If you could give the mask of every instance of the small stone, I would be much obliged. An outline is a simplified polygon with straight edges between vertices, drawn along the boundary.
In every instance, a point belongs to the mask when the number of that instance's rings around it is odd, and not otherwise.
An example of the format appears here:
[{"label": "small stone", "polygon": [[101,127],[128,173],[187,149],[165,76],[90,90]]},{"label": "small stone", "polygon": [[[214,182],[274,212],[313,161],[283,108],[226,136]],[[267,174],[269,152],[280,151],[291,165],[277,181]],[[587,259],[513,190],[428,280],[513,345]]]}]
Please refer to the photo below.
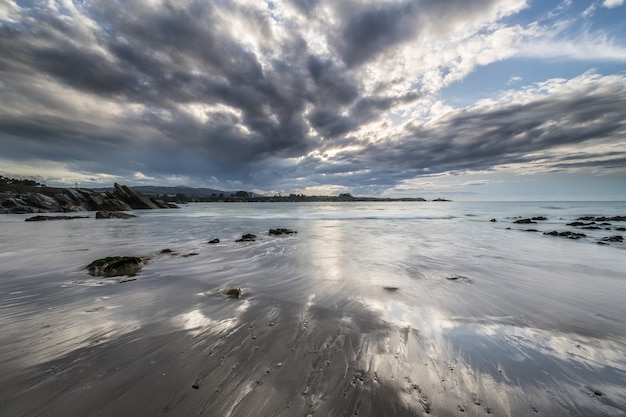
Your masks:
[{"label": "small stone", "polygon": [[242,293],[242,289],[238,287],[234,287],[223,290],[222,293],[223,295],[229,298],[235,298],[237,299],[241,297]]}]

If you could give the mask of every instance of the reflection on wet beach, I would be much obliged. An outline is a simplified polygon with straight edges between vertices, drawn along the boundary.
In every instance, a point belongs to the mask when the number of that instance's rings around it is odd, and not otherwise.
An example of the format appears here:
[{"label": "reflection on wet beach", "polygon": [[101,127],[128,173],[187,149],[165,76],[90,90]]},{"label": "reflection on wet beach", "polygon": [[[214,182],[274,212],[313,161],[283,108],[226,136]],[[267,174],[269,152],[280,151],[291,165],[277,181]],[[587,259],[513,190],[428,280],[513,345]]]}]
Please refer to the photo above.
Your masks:
[{"label": "reflection on wet beach", "polygon": [[[260,217],[258,207],[198,205],[174,213],[142,212],[127,225],[121,221],[52,224],[12,246],[7,234],[0,237],[8,250],[1,254],[0,311],[0,415],[218,415],[222,416],[277,415],[443,416],[478,415],[622,416],[626,405],[626,308],[623,302],[625,261],[623,249],[525,234],[512,239],[509,231],[489,219],[511,215],[512,205],[495,215],[486,205],[473,209],[450,205],[412,217],[407,215],[421,206],[378,205],[374,214],[365,206],[347,212],[314,207],[267,207],[274,212]],[[90,276],[84,268],[96,258],[120,255],[151,257],[131,282]],[[24,232],[24,223],[1,218],[3,229],[14,236]],[[298,230],[297,235],[269,236],[268,229],[282,226]],[[258,235],[255,241],[235,242],[244,232]],[[241,288],[239,297],[224,296],[227,288]],[[100,237],[78,240],[78,235]],[[206,243],[219,236],[218,244]]]}]

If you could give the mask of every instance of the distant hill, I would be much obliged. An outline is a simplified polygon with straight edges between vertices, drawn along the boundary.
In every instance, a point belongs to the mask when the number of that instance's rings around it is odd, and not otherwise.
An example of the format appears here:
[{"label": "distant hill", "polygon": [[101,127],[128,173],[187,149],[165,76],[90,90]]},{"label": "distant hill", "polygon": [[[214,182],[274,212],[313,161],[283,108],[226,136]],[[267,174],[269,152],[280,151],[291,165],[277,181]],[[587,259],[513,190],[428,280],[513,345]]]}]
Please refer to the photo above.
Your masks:
[{"label": "distant hill", "polygon": [[[178,186],[174,187],[168,186],[133,186],[132,188],[146,195],[158,195],[169,194],[167,195],[183,194],[191,196],[209,196],[213,194],[219,195],[221,193],[228,195],[232,192],[207,188],[195,188],[183,186]],[[94,189],[100,191],[111,191],[113,188],[103,188],[101,189]]]}]

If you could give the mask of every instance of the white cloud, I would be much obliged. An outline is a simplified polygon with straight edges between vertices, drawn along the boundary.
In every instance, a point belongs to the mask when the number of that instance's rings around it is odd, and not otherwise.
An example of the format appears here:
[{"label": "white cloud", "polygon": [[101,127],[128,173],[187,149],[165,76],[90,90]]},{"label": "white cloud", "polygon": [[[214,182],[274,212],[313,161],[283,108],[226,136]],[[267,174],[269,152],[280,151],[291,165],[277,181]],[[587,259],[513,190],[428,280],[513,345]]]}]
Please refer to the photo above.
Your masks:
[{"label": "white cloud", "polygon": [[624,4],[624,0],[604,0],[603,4],[603,7],[610,8],[618,7],[623,5]]}]

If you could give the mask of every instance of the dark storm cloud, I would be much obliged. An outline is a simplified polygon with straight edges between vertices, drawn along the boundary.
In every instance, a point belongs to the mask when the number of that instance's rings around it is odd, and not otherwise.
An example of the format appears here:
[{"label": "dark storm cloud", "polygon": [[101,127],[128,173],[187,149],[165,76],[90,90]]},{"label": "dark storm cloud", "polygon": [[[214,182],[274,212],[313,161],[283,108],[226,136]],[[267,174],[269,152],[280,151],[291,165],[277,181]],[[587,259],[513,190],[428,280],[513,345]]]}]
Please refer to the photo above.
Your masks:
[{"label": "dark storm cloud", "polygon": [[355,7],[354,2],[345,2],[337,6],[339,13],[344,23],[339,34],[337,49],[344,63],[349,67],[361,65],[392,49],[396,46],[409,41],[418,43],[420,32],[426,30],[433,34],[444,33],[464,21],[470,21],[476,16],[483,15],[499,0],[405,0],[407,1],[376,3],[368,4],[362,7]]},{"label": "dark storm cloud", "polygon": [[[150,10],[137,2],[120,2],[109,1],[96,3],[88,10],[102,29],[96,33],[95,45],[75,43],[77,29],[65,23],[63,17],[46,8],[35,8],[27,13],[38,22],[37,31],[25,27],[5,28],[1,44],[3,61],[55,79],[66,85],[91,94],[144,104],[158,113],[170,115],[169,121],[147,115],[140,118],[183,146],[198,146],[198,151],[218,161],[236,160],[242,163],[264,158],[268,155],[286,156],[299,155],[311,147],[302,113],[305,104],[313,95],[307,88],[304,66],[292,66],[310,56],[297,37],[287,44],[280,45],[282,59],[275,60],[265,70],[256,55],[217,26],[230,24],[219,17],[212,2],[192,2],[186,9],[166,2],[164,8]],[[204,124],[184,117],[178,108],[180,104],[197,102],[215,104],[222,103],[242,112],[239,122],[252,134],[235,134],[236,129],[220,124],[218,115]],[[357,95],[356,88],[331,69],[325,69],[316,82],[329,92],[330,101],[351,99]],[[261,33],[271,35],[265,18],[252,10],[241,8],[237,13],[247,15]]]},{"label": "dark storm cloud", "polygon": [[[380,77],[376,81],[381,88],[372,87],[367,66],[404,44],[419,45],[422,34],[443,32],[470,17],[490,11],[496,0],[400,1],[371,4],[354,1],[292,0],[295,12],[310,19],[311,27],[301,28],[297,19],[277,25],[276,4],[266,9],[219,1],[155,2],[102,0],[72,3],[78,10],[70,10],[56,3],[20,2],[22,9],[16,21],[0,22],[0,73],[6,81],[0,94],[0,130],[3,157],[18,161],[37,159],[69,163],[79,171],[127,175],[137,172],[160,178],[172,175],[209,176],[245,182],[249,187],[269,188],[297,177],[308,183],[389,187],[420,174],[462,169],[490,169],[498,165],[533,161],[537,154],[562,145],[574,145],[602,139],[610,141],[623,131],[626,103],[622,80],[606,81],[613,88],[596,92],[606,82],[598,78],[573,92],[494,108],[476,107],[454,112],[445,118],[429,123],[416,119],[402,130],[388,126],[405,122],[389,118],[423,99],[416,80]],[[363,132],[375,125],[382,128],[375,138]],[[561,164],[599,164],[582,159]],[[328,12],[328,22],[316,16]]]},{"label": "dark storm cloud", "polygon": [[397,3],[389,3],[375,4],[351,14],[342,31],[342,43],[339,48],[343,60],[349,67],[361,64],[377,54],[400,42],[404,41],[412,37],[419,29],[416,19],[419,2],[411,1]]}]

